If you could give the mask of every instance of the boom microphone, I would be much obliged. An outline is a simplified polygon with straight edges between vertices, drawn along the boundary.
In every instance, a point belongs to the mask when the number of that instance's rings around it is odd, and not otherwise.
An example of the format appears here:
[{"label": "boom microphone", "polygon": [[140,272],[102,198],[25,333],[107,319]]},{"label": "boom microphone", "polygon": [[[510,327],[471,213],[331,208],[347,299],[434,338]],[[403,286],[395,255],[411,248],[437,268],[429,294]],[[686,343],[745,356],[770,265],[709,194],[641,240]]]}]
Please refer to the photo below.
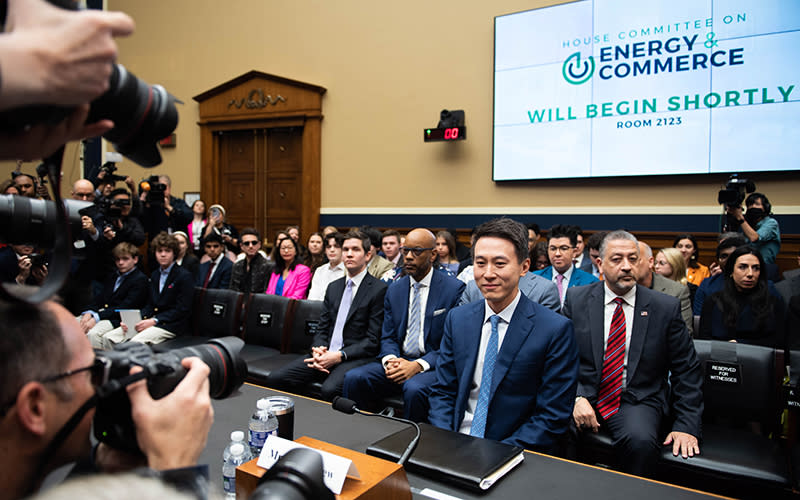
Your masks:
[{"label": "boom microphone", "polygon": [[403,465],[417,446],[421,434],[419,426],[415,422],[405,419],[397,417],[370,413],[361,411],[356,407],[356,403],[352,400],[337,396],[332,401],[332,405],[335,410],[348,414],[352,414],[356,413],[367,416],[375,416],[412,425],[416,431],[416,435],[411,441],[402,455],[396,463]]}]

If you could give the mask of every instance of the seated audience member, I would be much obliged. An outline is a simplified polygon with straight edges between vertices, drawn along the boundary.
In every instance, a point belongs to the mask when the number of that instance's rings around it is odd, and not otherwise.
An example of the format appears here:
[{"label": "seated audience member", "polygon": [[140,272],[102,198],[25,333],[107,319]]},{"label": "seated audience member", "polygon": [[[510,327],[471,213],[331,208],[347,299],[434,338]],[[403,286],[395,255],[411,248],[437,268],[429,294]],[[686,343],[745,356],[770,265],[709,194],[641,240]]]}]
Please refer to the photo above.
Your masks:
[{"label": "seated audience member", "polygon": [[270,262],[260,253],[261,245],[261,235],[255,228],[244,228],[240,234],[240,242],[244,257],[233,264],[230,283],[230,289],[245,293],[264,293],[267,288],[269,277],[274,265]]},{"label": "seated audience member", "polygon": [[337,230],[339,229],[334,226],[325,226],[327,227],[323,228],[322,233],[323,237],[325,237],[329,234],[336,232],[340,232]]},{"label": "seated audience member", "polygon": [[573,262],[576,268],[580,269],[588,273],[592,273],[592,260],[589,253],[588,248],[585,244],[583,230],[578,226],[571,226],[576,233],[576,245],[574,251]]},{"label": "seated audience member", "polygon": [[573,262],[574,250],[577,244],[577,234],[573,226],[554,225],[547,234],[548,256],[552,265],[534,273],[551,281],[556,285],[562,306],[568,288],[589,284],[597,281],[597,278],[586,272],[576,268]]},{"label": "seated audience member", "polygon": [[772,207],[765,195],[761,193],[755,192],[748,195],[745,201],[746,212],[743,216],[741,206],[727,206],[727,213],[736,220],[740,230],[754,248],[758,249],[766,264],[775,264],[775,260],[780,250],[780,230],[777,220],[772,217]]},{"label": "seated audience member", "polygon": [[175,264],[174,259],[178,252],[178,242],[172,235],[162,232],[153,239],[150,246],[154,251],[158,267],[150,276],[148,302],[141,312],[142,320],[135,325],[127,325],[121,322],[120,327],[105,334],[93,346],[97,348],[110,349],[115,345],[124,341],[139,342],[149,344],[157,344],[178,336],[188,333],[192,302],[194,281],[188,271]]},{"label": "seated audience member", "polygon": [[320,232],[314,232],[309,238],[307,244],[308,260],[304,261],[313,274],[317,268],[326,263],[323,238]]},{"label": "seated audience member", "polygon": [[518,280],[529,268],[526,231],[524,225],[503,217],[481,224],[474,233],[473,256],[475,281],[486,299],[453,309],[446,317],[436,368],[437,379],[431,391],[429,421],[437,427],[552,453],[558,451],[560,442],[567,431],[576,389],[578,368],[577,348],[571,322],[562,316],[527,299],[519,290]]},{"label": "seated audience member", "polygon": [[445,317],[448,311],[456,306],[464,288],[464,284],[459,280],[433,268],[432,264],[437,255],[431,249],[436,239],[430,230],[420,228],[410,231],[406,237],[405,246],[400,249],[404,257],[406,276],[392,283],[387,290],[384,302],[384,316],[378,360],[352,370],[345,376],[343,392],[345,397],[354,400],[361,409],[380,410],[380,399],[390,394],[402,394],[404,401],[404,418],[417,422],[426,422],[429,410],[428,401],[431,387],[436,378],[435,370]]},{"label": "seated audience member", "polygon": [[683,285],[686,285],[689,290],[690,298],[693,304],[695,294],[698,288],[698,286],[688,280],[686,270],[686,262],[678,249],[674,248],[663,248],[657,254],[654,261],[654,271],[664,277]]},{"label": "seated audience member", "polygon": [[784,346],[784,321],[785,313],[784,302],[780,296],[772,293],[768,286],[764,268],[763,258],[757,250],[747,245],[735,249],[726,262],[723,289],[713,294],[705,300],[701,314],[699,337],[716,340],[728,340],[779,348]]},{"label": "seated audience member", "polygon": [[311,279],[311,273],[309,268],[301,263],[297,241],[290,237],[280,239],[273,250],[272,259],[275,265],[270,276],[266,293],[297,299],[305,299],[307,294]]},{"label": "seated audience member", "polygon": [[333,232],[325,236],[325,252],[328,262],[320,267],[314,272],[308,296],[308,300],[315,300],[322,301],[329,284],[345,275],[345,268],[342,259],[342,253],[343,235],[337,232]]},{"label": "seated audience member", "polygon": [[378,279],[392,281],[395,277],[394,264],[386,259],[377,254],[380,250],[382,234],[374,228],[365,226],[359,229],[368,236],[371,244],[368,257],[367,272]]},{"label": "seated audience member", "polygon": [[200,262],[198,258],[193,253],[189,246],[189,238],[187,234],[181,231],[172,233],[178,242],[179,250],[178,256],[175,260],[176,264],[189,271],[194,281],[196,281],[199,272]]},{"label": "seated audience member", "polygon": [[[774,285],[783,298],[785,306],[789,306],[791,298],[800,294],[800,268],[796,269],[788,270],[783,273],[783,280]],[[800,252],[798,252],[797,260],[800,267]],[[793,329],[800,323],[790,323]]]},{"label": "seated audience member", "polygon": [[20,193],[16,186],[15,182],[11,179],[8,179],[0,183],[0,194],[13,195],[19,195]]},{"label": "seated audience member", "polygon": [[403,267],[403,257],[400,251],[400,242],[401,236],[399,232],[395,230],[387,230],[382,233],[381,248],[383,256],[393,264],[395,269]]},{"label": "seated audience member", "polygon": [[301,234],[300,228],[297,224],[292,226],[288,226],[284,231],[297,243],[298,254],[301,261],[305,263],[309,262],[309,257],[310,259],[308,248],[302,245],[300,238]]},{"label": "seated audience member", "polygon": [[547,242],[541,241],[536,243],[532,255],[532,272],[541,271],[550,266]]},{"label": "seated audience member", "polygon": [[159,175],[159,183],[165,184],[164,200],[156,202],[147,201],[147,191],[143,191],[140,195],[141,209],[141,222],[149,236],[153,237],[163,231],[168,232],[180,231],[186,228],[187,224],[192,220],[192,213],[184,200],[171,195],[171,178],[166,175]]},{"label": "seated audience member", "polygon": [[456,228],[447,228],[446,232],[450,234],[453,240],[455,247],[455,252],[451,255],[455,255],[456,259],[463,263],[465,260],[467,264],[471,263],[471,249],[460,242],[458,238],[458,234]]},{"label": "seated audience member", "polygon": [[[205,249],[205,240],[212,234],[217,234],[222,240],[225,250],[223,253],[227,258],[233,262],[237,253],[239,252],[239,235],[236,229],[231,225],[226,222],[226,209],[217,203],[208,208],[208,221],[202,232],[203,236],[201,237],[200,244],[201,249]],[[205,260],[201,258],[201,263]]]},{"label": "seated audience member", "polygon": [[639,257],[634,269],[637,285],[655,290],[678,299],[681,306],[681,315],[690,334],[693,332],[693,323],[692,306],[689,290],[687,286],[667,278],[653,271],[654,261],[651,247],[642,241],[638,241],[639,253]]},{"label": "seated audience member", "polygon": [[446,231],[440,231],[436,234],[435,245],[436,262],[442,267],[450,272],[454,277],[458,272],[460,263],[455,254],[455,241],[452,235]]},{"label": "seated audience member", "polygon": [[726,233],[726,235],[722,235],[716,249],[716,261],[709,266],[711,276],[703,281],[694,294],[693,301],[693,313],[696,317],[701,315],[703,306],[706,298],[722,289],[725,280],[724,269],[728,258],[737,247],[746,245],[747,241],[741,234],[735,233]]},{"label": "seated audience member", "polygon": [[28,285],[41,286],[47,276],[48,272],[47,265],[42,255],[34,252],[35,248],[33,245],[25,244],[16,245],[12,244],[0,249],[0,282],[9,283],[14,282],[21,285],[27,284]]},{"label": "seated audience member", "polygon": [[677,236],[673,243],[673,247],[679,250],[686,265],[686,277],[689,283],[699,286],[704,279],[710,276],[710,272],[709,268],[699,262],[697,258],[699,251],[696,240],[693,235],[687,234]]},{"label": "seated audience member", "polygon": [[101,342],[98,338],[120,326],[120,316],[117,310],[130,309],[141,309],[146,305],[148,298],[148,280],[146,275],[138,268],[139,254],[138,248],[129,242],[122,242],[113,248],[112,253],[116,267],[116,272],[107,278],[104,287],[102,294],[96,297],[90,308],[82,313],[79,319],[82,330],[89,335],[91,343],[97,345]]},{"label": "seated audience member", "polygon": [[[572,288],[568,291],[563,313],[573,321],[580,355],[580,371],[576,398],[574,402],[573,419],[578,432],[596,432],[602,427],[610,433],[616,456],[625,472],[640,475],[653,474],[662,445],[672,445],[672,453],[686,458],[698,454],[703,408],[703,373],[692,342],[680,313],[680,305],[677,299],[636,284],[635,270],[640,256],[636,237],[624,231],[613,231],[606,236],[601,246],[600,266],[605,280],[583,287]],[[673,420],[670,432],[663,441],[661,433],[662,420],[667,414]]]},{"label": "seated audience member", "polygon": [[57,434],[88,400],[94,396],[98,384],[104,381],[91,346],[74,317],[63,307],[52,301],[34,305],[0,301],[0,321],[4,326],[0,341],[0,359],[15,361],[0,363],[0,449],[5,450],[0,456],[0,499],[15,500],[36,492],[50,472],[66,464],[78,462],[94,472],[114,472],[143,465],[168,475],[170,470],[195,466],[198,458],[206,446],[207,436],[213,421],[213,411],[209,394],[208,367],[197,358],[186,358],[182,362],[188,373],[170,393],[156,401],[151,398],[145,380],[127,386],[127,391],[141,455],[115,450],[103,442],[93,449],[90,435],[95,409],[90,409],[59,446],[47,451]]},{"label": "seated audience member", "polygon": [[587,239],[586,243],[592,268],[591,271],[587,271],[600,280],[602,280],[602,274],[597,264],[597,260],[600,256],[599,249],[601,244],[607,233],[607,231],[599,231],[594,233]]},{"label": "seated audience member", "polygon": [[194,286],[209,289],[229,289],[233,264],[225,255],[225,248],[221,234],[213,232],[204,238],[204,250],[208,260],[200,264]]},{"label": "seated audience member", "polygon": [[[341,392],[346,372],[369,362],[378,354],[380,334],[384,315],[384,301],[387,285],[366,272],[367,257],[371,243],[369,237],[357,230],[344,235],[342,251],[347,276],[331,283],[327,289],[317,331],[312,343],[311,357],[302,356],[269,374],[268,386],[284,389],[295,390],[314,380],[322,380],[322,399],[330,400]],[[281,244],[296,243],[290,238]]]},{"label": "seated audience member", "polygon": [[534,248],[539,239],[540,233],[540,229],[538,225],[534,223],[525,224],[526,226],[528,237],[528,249],[531,262],[534,262],[533,253]]},{"label": "seated audience member", "polygon": [[200,241],[203,235],[203,230],[208,223],[205,202],[199,199],[193,202],[191,209],[192,215],[192,220],[187,224],[186,229],[190,243],[194,252],[200,252],[201,250]]}]

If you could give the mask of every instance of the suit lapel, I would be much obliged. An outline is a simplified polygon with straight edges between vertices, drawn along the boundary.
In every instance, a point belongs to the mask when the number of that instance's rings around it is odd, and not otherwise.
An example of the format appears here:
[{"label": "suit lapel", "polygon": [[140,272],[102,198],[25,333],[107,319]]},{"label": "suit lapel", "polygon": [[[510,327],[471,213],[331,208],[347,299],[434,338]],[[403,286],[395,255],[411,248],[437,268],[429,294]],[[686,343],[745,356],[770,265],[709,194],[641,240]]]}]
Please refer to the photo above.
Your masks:
[{"label": "suit lapel", "polygon": [[588,304],[589,310],[589,322],[591,334],[592,351],[594,358],[595,366],[598,367],[597,373],[600,374],[602,370],[604,355],[604,336],[604,310],[605,304],[604,289],[605,285],[601,281],[599,285],[595,285],[590,295]]},{"label": "suit lapel", "polygon": [[398,343],[402,352],[403,345],[408,327],[409,309],[410,281],[410,277],[406,276],[397,285],[400,289],[401,297],[401,301],[399,305],[402,306],[400,320],[399,324],[403,326],[398,333]]},{"label": "suit lapel", "polygon": [[362,280],[356,291],[355,295],[352,300],[345,322],[345,324],[348,322],[354,313],[354,312],[360,304],[369,293],[369,288],[372,284],[372,280],[369,279],[371,276],[367,273]]},{"label": "suit lapel", "polygon": [[[169,287],[172,283],[174,279],[178,268],[177,264],[173,264],[173,266],[170,270],[167,277],[162,290],[158,292],[158,281],[156,284],[156,290],[158,294],[159,300],[164,293]],[[159,273],[159,282],[160,280],[160,271]]]},{"label": "suit lapel", "polygon": [[526,341],[528,336],[532,333],[535,313],[524,296],[521,296],[507,329],[497,357],[492,380],[490,402],[499,384],[504,378],[514,359],[522,346]]},{"label": "suit lapel", "polygon": [[423,322],[423,336],[427,350],[427,342],[433,316],[437,304],[435,303],[437,295],[434,291],[434,289],[438,288],[438,282],[443,278],[434,270],[428,292],[425,312],[425,316]]},{"label": "suit lapel", "polygon": [[627,371],[626,375],[627,379],[626,384],[632,379],[641,356],[648,328],[649,318],[649,309],[650,303],[649,299],[640,292],[641,287],[637,286],[635,307],[633,313],[633,328],[631,332],[631,337],[628,356]]},{"label": "suit lapel", "polygon": [[[452,332],[456,340],[460,340],[464,343],[454,342],[456,358],[462,351],[464,355],[462,376],[459,381],[458,399],[456,403],[456,410],[455,415],[456,421],[459,425],[466,407],[470,392],[479,350],[486,304],[484,299],[480,301],[473,303],[472,314],[461,324],[465,326],[465,332]],[[463,344],[463,350],[459,349]],[[468,304],[463,307],[470,307]]]}]

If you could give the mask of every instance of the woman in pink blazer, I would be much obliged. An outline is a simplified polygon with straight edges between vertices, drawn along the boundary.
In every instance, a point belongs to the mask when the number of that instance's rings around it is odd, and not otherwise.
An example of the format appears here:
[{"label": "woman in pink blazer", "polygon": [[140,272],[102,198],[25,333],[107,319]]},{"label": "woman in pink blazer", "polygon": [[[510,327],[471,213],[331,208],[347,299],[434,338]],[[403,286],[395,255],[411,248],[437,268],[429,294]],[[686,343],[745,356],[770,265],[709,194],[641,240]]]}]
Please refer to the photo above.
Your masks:
[{"label": "woman in pink blazer", "polygon": [[296,241],[289,237],[278,239],[276,247],[273,249],[272,258],[275,263],[275,267],[270,277],[266,293],[297,299],[305,299],[311,282],[311,273],[310,268],[300,263],[299,252]]}]

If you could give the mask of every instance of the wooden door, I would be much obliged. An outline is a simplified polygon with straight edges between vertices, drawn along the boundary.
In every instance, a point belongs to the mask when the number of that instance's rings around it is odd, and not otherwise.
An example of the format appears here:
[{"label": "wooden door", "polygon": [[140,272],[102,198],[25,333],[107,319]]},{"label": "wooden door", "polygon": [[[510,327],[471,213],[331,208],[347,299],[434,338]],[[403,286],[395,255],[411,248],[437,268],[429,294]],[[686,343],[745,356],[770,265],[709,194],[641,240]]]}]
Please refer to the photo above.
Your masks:
[{"label": "wooden door", "polygon": [[256,227],[269,243],[273,242],[275,233],[290,225],[300,224],[302,196],[302,127],[275,128],[223,131],[217,133],[219,157],[219,175],[218,182],[220,197],[219,201],[226,209],[228,222],[240,230],[246,227]]}]

